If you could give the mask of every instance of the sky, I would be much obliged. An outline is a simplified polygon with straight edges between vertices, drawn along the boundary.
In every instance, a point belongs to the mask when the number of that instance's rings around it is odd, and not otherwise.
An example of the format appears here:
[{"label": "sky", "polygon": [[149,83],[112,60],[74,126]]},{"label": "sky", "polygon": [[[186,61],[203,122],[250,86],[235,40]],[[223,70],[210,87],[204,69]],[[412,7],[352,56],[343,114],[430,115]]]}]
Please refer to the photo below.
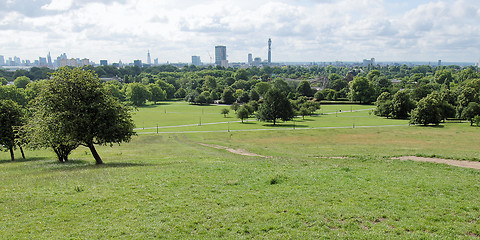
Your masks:
[{"label": "sky", "polygon": [[102,59],[107,59],[109,63],[121,61],[127,63],[137,59],[147,62],[147,51],[161,63],[191,62],[191,55],[200,56],[203,63],[210,63],[216,45],[226,45],[229,62],[246,62],[248,53],[263,60],[267,58],[267,39],[272,38],[272,62],[308,62],[357,61],[374,58],[378,61],[413,61],[478,62],[480,58],[480,4],[478,0],[240,0],[36,0],[0,0],[0,54],[6,58],[16,56],[22,59],[35,60],[51,51],[52,59],[65,52],[69,58],[87,58],[98,63]]}]

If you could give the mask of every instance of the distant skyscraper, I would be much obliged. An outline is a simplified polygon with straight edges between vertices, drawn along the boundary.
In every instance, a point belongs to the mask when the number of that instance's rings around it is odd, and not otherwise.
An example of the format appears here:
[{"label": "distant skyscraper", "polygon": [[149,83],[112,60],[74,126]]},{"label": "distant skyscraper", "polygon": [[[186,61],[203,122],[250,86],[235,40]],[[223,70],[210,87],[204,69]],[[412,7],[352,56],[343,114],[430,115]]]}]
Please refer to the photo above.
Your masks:
[{"label": "distant skyscraper", "polygon": [[134,65],[140,67],[140,68],[143,67],[142,61],[140,60],[134,60]]},{"label": "distant skyscraper", "polygon": [[226,50],[226,46],[215,46],[215,64],[218,66],[228,67],[228,64]]},{"label": "distant skyscraper", "polygon": [[3,55],[0,55],[0,66],[6,65],[5,64],[5,59]]},{"label": "distant skyscraper", "polygon": [[39,57],[39,66],[44,67],[48,66],[47,65],[47,59],[43,57]]},{"label": "distant skyscraper", "polygon": [[271,64],[271,40],[269,37],[268,44],[268,64]]},{"label": "distant skyscraper", "polygon": [[154,65],[159,65],[159,60],[160,59],[156,58],[154,60]]},{"label": "distant skyscraper", "polygon": [[248,64],[251,65],[253,61],[253,57],[252,53],[249,53],[248,56]]},{"label": "distant skyscraper", "polygon": [[198,66],[202,64],[200,58],[200,56],[192,56],[192,65]]},{"label": "distant skyscraper", "polygon": [[148,49],[147,56],[147,64],[151,65],[151,58],[149,50]]},{"label": "distant skyscraper", "polygon": [[21,59],[20,58],[15,56],[14,59],[15,66],[20,66],[21,64]]},{"label": "distant skyscraper", "polygon": [[47,63],[48,67],[53,67],[52,61],[50,53],[50,51],[47,56]]},{"label": "distant skyscraper", "polygon": [[442,66],[442,61],[440,60],[438,60],[438,66]]},{"label": "distant skyscraper", "polygon": [[100,60],[100,65],[103,66],[107,66],[108,65],[108,61],[106,60]]}]

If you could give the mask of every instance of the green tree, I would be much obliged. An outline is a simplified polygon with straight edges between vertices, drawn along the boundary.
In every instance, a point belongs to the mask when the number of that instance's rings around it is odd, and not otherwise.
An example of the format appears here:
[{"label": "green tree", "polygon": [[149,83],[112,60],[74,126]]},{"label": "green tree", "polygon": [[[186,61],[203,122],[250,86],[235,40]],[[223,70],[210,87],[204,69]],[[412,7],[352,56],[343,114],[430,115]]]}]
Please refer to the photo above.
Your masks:
[{"label": "green tree", "polygon": [[15,146],[16,130],[14,130],[24,124],[24,115],[19,105],[15,102],[11,100],[0,100],[0,145],[3,145],[6,149],[10,151],[11,159],[13,161],[15,160],[14,151]]},{"label": "green tree", "polygon": [[255,89],[251,89],[249,95],[250,100],[257,101],[260,99],[260,95],[258,93]]},{"label": "green tree", "polygon": [[246,107],[242,106],[241,106],[236,113],[237,118],[240,118],[243,124],[244,120],[244,119],[248,119],[249,115],[249,111]]},{"label": "green tree", "polygon": [[141,106],[145,104],[148,99],[150,99],[151,94],[148,90],[146,86],[140,83],[131,83],[127,85],[127,89],[126,94],[127,98],[133,105],[137,106]]},{"label": "green tree", "polygon": [[31,81],[30,78],[29,78],[25,76],[19,76],[21,77],[17,77],[14,81],[14,83],[15,87],[25,89],[25,88],[30,81]]},{"label": "green tree", "polygon": [[446,70],[441,70],[436,72],[435,75],[435,81],[439,84],[444,84],[448,86],[453,80],[453,76],[451,71],[444,69]]},{"label": "green tree", "polygon": [[331,80],[329,84],[329,88],[330,88],[338,92],[348,87],[348,82],[344,79],[338,78],[340,79]]},{"label": "green tree", "polygon": [[[53,79],[46,84],[36,99],[33,108],[33,113],[28,125],[29,134],[33,134],[33,136],[48,135],[66,140],[68,145],[82,145],[89,148],[97,164],[103,164],[102,160],[95,148],[95,144],[104,145],[129,141],[134,134],[133,130],[134,124],[128,108],[121,104],[105,91],[97,75],[92,71],[83,70],[79,68],[72,69],[66,68],[61,68],[52,75]],[[32,139],[39,140],[38,144],[42,146],[50,144],[44,137],[35,137]],[[47,125],[57,125],[52,128]],[[51,132],[43,132],[48,129]]]},{"label": "green tree", "polygon": [[6,78],[2,77],[0,77],[0,86],[3,85],[7,85],[8,84],[8,80]]},{"label": "green tree", "polygon": [[392,118],[399,119],[406,119],[409,117],[411,110],[415,108],[415,103],[411,100],[410,93],[408,90],[401,90],[396,93],[393,97],[392,102]]},{"label": "green tree", "polygon": [[175,93],[175,95],[174,93],[175,98],[185,98],[186,94],[186,92],[184,88],[179,88]]},{"label": "green tree", "polygon": [[149,84],[148,87],[149,93],[150,91],[150,96],[149,100],[153,102],[154,102],[155,106],[157,102],[160,101],[166,100],[166,91],[162,90],[158,85],[154,84]]},{"label": "green tree", "polygon": [[248,72],[244,69],[240,68],[242,69],[238,69],[235,73],[234,76],[235,80],[248,80]]},{"label": "green tree", "polygon": [[21,88],[16,88],[16,87],[12,85],[9,85],[5,86],[0,86],[0,99],[4,99],[5,100],[7,99],[11,100],[15,102],[21,106],[26,106],[27,102],[27,97],[25,93],[25,90]]},{"label": "green tree", "polygon": [[350,100],[353,101],[358,101],[361,103],[365,103],[367,104],[372,102],[372,98],[374,98],[374,88],[372,84],[367,78],[363,77],[359,76],[361,77],[355,77],[353,81],[351,83]]},{"label": "green tree", "polygon": [[228,110],[230,109],[224,108],[222,109],[221,110],[221,114],[225,115],[224,116],[225,119],[226,117],[226,115],[229,114],[230,111]]},{"label": "green tree", "polygon": [[234,96],[234,92],[235,93],[233,89],[229,87],[225,88],[222,94],[221,99],[222,97],[222,102],[226,104],[232,104],[236,100]]},{"label": "green tree", "polygon": [[382,117],[391,117],[393,109],[391,94],[388,92],[383,92],[377,99],[376,103],[376,107],[375,114]]},{"label": "green tree", "polygon": [[480,104],[475,102],[470,102],[467,106],[467,107],[463,109],[461,116],[461,118],[465,119],[470,121],[472,127],[473,125],[475,116],[480,115]]},{"label": "green tree", "polygon": [[311,97],[313,92],[311,86],[309,82],[305,80],[302,80],[296,89],[298,93],[302,96],[304,96]]},{"label": "green tree", "polygon": [[422,99],[418,102],[417,107],[413,110],[412,110],[410,122],[414,124],[421,124],[425,125],[432,124],[438,125],[442,119],[440,105],[436,98],[431,94],[426,97]]},{"label": "green tree", "polygon": [[262,96],[270,89],[271,85],[267,82],[260,82],[255,85],[255,89],[258,93],[258,94]]},{"label": "green tree", "polygon": [[235,111],[235,114],[237,112],[240,107],[240,105],[239,104],[235,102],[236,103],[233,103],[230,107],[231,109]]},{"label": "green tree", "polygon": [[[104,82],[104,87],[108,93],[109,93],[114,97],[120,101],[124,101],[125,99],[125,93],[122,89],[122,84],[117,81],[110,81],[105,83]],[[28,91],[28,86],[27,85],[27,89]],[[28,96],[28,92],[27,91],[27,94]]]},{"label": "green tree", "polygon": [[293,119],[294,115],[294,112],[290,102],[280,89],[272,88],[265,94],[263,103],[260,106],[258,113],[258,118],[262,121],[273,121],[273,125],[276,125],[276,120],[280,119],[283,121],[287,121]]}]

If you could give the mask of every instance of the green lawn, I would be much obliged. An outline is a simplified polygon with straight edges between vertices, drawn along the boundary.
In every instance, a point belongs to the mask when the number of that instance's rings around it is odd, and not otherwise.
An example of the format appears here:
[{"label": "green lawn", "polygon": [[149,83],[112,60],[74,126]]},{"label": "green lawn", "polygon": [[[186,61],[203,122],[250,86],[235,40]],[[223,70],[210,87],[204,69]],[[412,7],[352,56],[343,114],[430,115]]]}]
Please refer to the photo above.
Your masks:
[{"label": "green lawn", "polygon": [[[468,123],[448,123],[440,127],[426,127],[410,126],[404,121],[399,122],[370,116],[367,111],[347,113],[349,106],[343,106],[342,113],[309,117],[303,122],[298,119],[296,124],[312,127],[333,126],[346,128],[294,129],[290,126],[272,127],[267,123],[230,124],[239,128],[275,129],[275,131],[260,131],[214,132],[222,128],[212,124],[211,132],[191,132],[160,134],[141,134],[127,144],[99,147],[99,152],[106,164],[97,167],[87,148],[81,147],[73,152],[70,163],[58,164],[50,150],[27,151],[27,161],[10,162],[8,153],[0,152],[0,239],[140,239],[163,238],[186,239],[222,238],[231,239],[309,239],[332,238],[369,239],[476,239],[480,236],[480,171],[438,164],[391,160],[390,156],[413,155],[432,155],[456,159],[480,159],[480,128],[470,127]],[[219,106],[200,107],[174,102],[153,107],[140,108],[136,117],[137,124],[156,124],[152,117],[166,118],[162,126],[189,124],[189,115],[207,116],[208,121],[218,122],[224,119]],[[242,156],[224,150],[202,146],[197,143],[216,144],[236,149],[241,148],[270,158]],[[348,124],[352,117],[359,125],[404,125],[393,127],[353,128]],[[324,112],[335,112],[336,106],[321,106]],[[187,113],[176,118],[169,115],[175,112]],[[191,127],[191,131],[197,131],[206,125]],[[184,127],[168,129],[172,131],[189,129]],[[365,110],[372,106],[355,106]]]}]

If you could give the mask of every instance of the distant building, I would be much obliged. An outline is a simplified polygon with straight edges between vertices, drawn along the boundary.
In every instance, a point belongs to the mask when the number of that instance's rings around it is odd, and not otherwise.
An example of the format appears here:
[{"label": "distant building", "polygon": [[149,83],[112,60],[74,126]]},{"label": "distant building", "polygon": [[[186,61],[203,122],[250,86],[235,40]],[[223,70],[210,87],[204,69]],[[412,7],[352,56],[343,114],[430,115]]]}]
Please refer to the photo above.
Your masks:
[{"label": "distant building", "polygon": [[192,56],[192,65],[198,66],[202,65],[200,58],[200,56]]},{"label": "distant building", "polygon": [[48,66],[47,65],[47,58],[41,57],[39,57],[39,66],[44,67]]},{"label": "distant building", "polygon": [[252,65],[257,66],[261,65],[262,63],[262,59],[259,57],[255,57],[253,61]]},{"label": "distant building", "polygon": [[77,67],[78,66],[78,62],[77,59],[72,58],[73,59],[70,59],[68,64],[70,65],[68,66]]},{"label": "distant building", "polygon": [[438,60],[438,66],[442,66],[442,60]]},{"label": "distant building", "polygon": [[140,68],[143,67],[142,61],[140,60],[134,60],[134,65],[140,67]]},{"label": "distant building", "polygon": [[160,59],[156,58],[154,60],[154,65],[159,65],[159,60]]},{"label": "distant building", "polygon": [[248,65],[251,65],[253,62],[253,57],[252,53],[249,53],[248,56]]},{"label": "distant building", "polygon": [[147,56],[147,64],[150,65],[151,65],[151,58],[149,50],[148,49]]},{"label": "distant building", "polygon": [[0,55],[0,66],[4,66],[5,64],[5,59],[3,55]]},{"label": "distant building", "polygon": [[14,58],[14,62],[15,66],[20,66],[21,64],[21,59],[20,58],[15,56]]},{"label": "distant building", "polygon": [[47,63],[48,67],[51,67],[49,68],[53,67],[53,65],[50,53],[50,51],[47,55]]},{"label": "distant building", "polygon": [[63,67],[68,66],[68,59],[59,59],[58,61],[58,65],[59,67]]},{"label": "distant building", "polygon": [[271,64],[271,44],[272,42],[270,38],[268,40],[268,64]]},{"label": "distant building", "polygon": [[81,60],[81,64],[82,66],[86,66],[91,65],[89,59],[84,58],[84,59]]},{"label": "distant building", "polygon": [[100,60],[100,66],[107,66],[108,65],[108,61],[106,60]]},{"label": "distant building", "polygon": [[372,65],[376,65],[375,62],[375,58],[371,58],[370,60],[367,59],[363,59],[363,65],[366,66]]},{"label": "distant building", "polygon": [[226,46],[215,46],[215,63],[217,66],[228,67],[228,64],[226,50]]}]

